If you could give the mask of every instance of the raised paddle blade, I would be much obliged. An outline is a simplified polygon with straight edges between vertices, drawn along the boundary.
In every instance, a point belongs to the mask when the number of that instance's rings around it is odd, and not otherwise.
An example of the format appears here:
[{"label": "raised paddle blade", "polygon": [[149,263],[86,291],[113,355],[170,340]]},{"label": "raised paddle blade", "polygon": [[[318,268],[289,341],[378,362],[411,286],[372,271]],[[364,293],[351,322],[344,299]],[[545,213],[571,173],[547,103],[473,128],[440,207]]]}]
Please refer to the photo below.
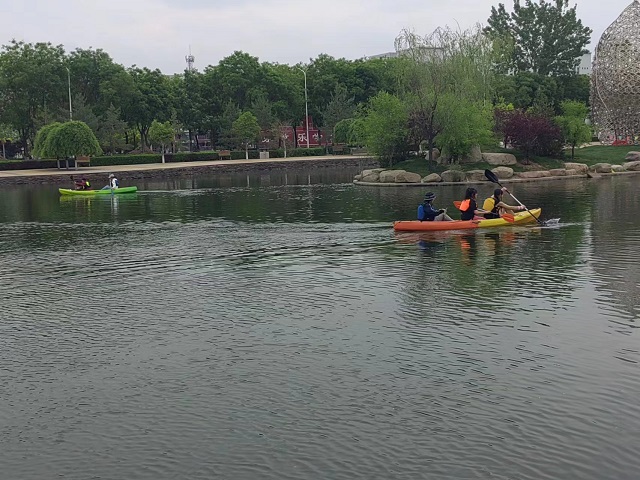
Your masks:
[{"label": "raised paddle blade", "polygon": [[461,203],[463,202],[459,201],[453,201],[454,206],[458,209],[460,209]]},{"label": "raised paddle blade", "polygon": [[490,181],[494,183],[500,184],[498,177],[490,170],[489,169],[485,169],[484,174],[486,178]]}]

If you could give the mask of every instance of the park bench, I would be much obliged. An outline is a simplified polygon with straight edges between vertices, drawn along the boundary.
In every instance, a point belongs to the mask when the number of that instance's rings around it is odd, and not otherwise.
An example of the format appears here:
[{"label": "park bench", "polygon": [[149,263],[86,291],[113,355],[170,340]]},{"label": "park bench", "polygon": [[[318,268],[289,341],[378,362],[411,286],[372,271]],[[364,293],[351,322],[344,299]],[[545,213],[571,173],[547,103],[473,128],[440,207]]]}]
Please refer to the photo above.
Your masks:
[{"label": "park bench", "polygon": [[346,153],[346,145],[340,144],[334,144],[332,147],[332,151],[334,155],[338,154],[342,154]]},{"label": "park bench", "polygon": [[225,158],[226,157],[228,157],[229,160],[231,160],[231,151],[229,150],[219,150],[218,153],[218,158],[221,160]]},{"label": "park bench", "polygon": [[88,166],[90,166],[90,157],[88,156],[76,156],[75,161],[75,169],[77,170],[80,164],[85,164]]}]

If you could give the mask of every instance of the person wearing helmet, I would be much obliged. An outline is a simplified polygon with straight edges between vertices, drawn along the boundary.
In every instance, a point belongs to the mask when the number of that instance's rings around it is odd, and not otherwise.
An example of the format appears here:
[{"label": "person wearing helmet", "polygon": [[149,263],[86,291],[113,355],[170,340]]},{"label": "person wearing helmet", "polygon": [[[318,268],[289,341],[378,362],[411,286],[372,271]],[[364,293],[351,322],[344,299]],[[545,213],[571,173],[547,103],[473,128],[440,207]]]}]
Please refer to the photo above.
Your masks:
[{"label": "person wearing helmet", "polygon": [[119,183],[117,179],[114,174],[110,174],[109,177],[109,184],[102,188],[103,189],[115,189],[119,188]]},{"label": "person wearing helmet", "polygon": [[525,210],[526,206],[512,206],[505,203],[502,200],[503,193],[508,191],[505,186],[501,189],[495,189],[493,195],[484,200],[483,210],[488,211],[484,215],[485,218],[498,218],[506,213],[511,213]]},{"label": "person wearing helmet", "polygon": [[426,192],[423,203],[418,207],[417,216],[419,221],[450,221],[453,219],[446,214],[446,209],[441,209],[437,210],[431,205],[436,196],[433,192]]}]

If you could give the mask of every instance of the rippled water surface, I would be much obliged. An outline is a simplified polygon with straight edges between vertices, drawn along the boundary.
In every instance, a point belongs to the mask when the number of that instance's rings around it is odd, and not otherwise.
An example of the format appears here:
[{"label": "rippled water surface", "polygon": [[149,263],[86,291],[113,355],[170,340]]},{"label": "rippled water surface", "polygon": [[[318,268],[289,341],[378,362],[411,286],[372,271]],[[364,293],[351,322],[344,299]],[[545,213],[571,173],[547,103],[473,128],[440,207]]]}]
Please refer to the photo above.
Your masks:
[{"label": "rippled water surface", "polygon": [[[110,198],[60,198],[55,187],[4,187],[0,194],[0,382],[0,478],[5,479],[317,479],[636,479],[640,470],[637,448],[640,431],[640,359],[637,324],[640,319],[640,201],[637,176],[518,185],[517,196],[529,206],[543,206],[543,217],[562,219],[555,228],[522,227],[469,233],[393,234],[391,221],[411,217],[425,190],[410,188],[363,188],[347,183],[353,172],[264,174],[259,176],[145,182],[139,194]],[[463,193],[459,187],[436,188],[438,205],[448,206]]]}]

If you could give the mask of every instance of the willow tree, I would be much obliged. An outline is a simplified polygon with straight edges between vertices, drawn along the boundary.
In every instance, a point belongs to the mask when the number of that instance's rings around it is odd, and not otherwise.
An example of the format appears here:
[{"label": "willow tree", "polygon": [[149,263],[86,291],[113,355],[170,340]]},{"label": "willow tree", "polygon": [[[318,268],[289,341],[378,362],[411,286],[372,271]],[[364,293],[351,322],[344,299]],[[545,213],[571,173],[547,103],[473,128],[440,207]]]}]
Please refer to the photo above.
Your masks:
[{"label": "willow tree", "polygon": [[[399,63],[399,92],[408,105],[409,136],[414,146],[426,141],[429,151],[429,158],[433,160],[433,150],[436,145],[454,152],[459,156],[469,153],[472,145],[477,144],[487,137],[488,122],[486,117],[494,83],[492,43],[478,25],[471,29],[463,31],[446,28],[438,28],[432,34],[422,37],[408,30],[403,30],[395,41],[395,47],[401,59]],[[463,132],[467,137],[465,142],[453,144],[456,132]],[[474,113],[467,118],[458,114],[466,110]],[[465,122],[464,129],[459,125],[462,118]]]},{"label": "willow tree", "polygon": [[49,153],[46,149],[48,138],[53,131],[62,125],[61,123],[57,122],[52,122],[40,128],[37,133],[35,137],[33,149],[33,156],[40,158],[52,158],[55,156]]},{"label": "willow tree", "polygon": [[78,156],[93,156],[103,154],[99,143],[93,132],[84,122],[78,121],[70,121],[53,127],[49,132],[41,152],[46,156],[58,158],[66,158]]}]

